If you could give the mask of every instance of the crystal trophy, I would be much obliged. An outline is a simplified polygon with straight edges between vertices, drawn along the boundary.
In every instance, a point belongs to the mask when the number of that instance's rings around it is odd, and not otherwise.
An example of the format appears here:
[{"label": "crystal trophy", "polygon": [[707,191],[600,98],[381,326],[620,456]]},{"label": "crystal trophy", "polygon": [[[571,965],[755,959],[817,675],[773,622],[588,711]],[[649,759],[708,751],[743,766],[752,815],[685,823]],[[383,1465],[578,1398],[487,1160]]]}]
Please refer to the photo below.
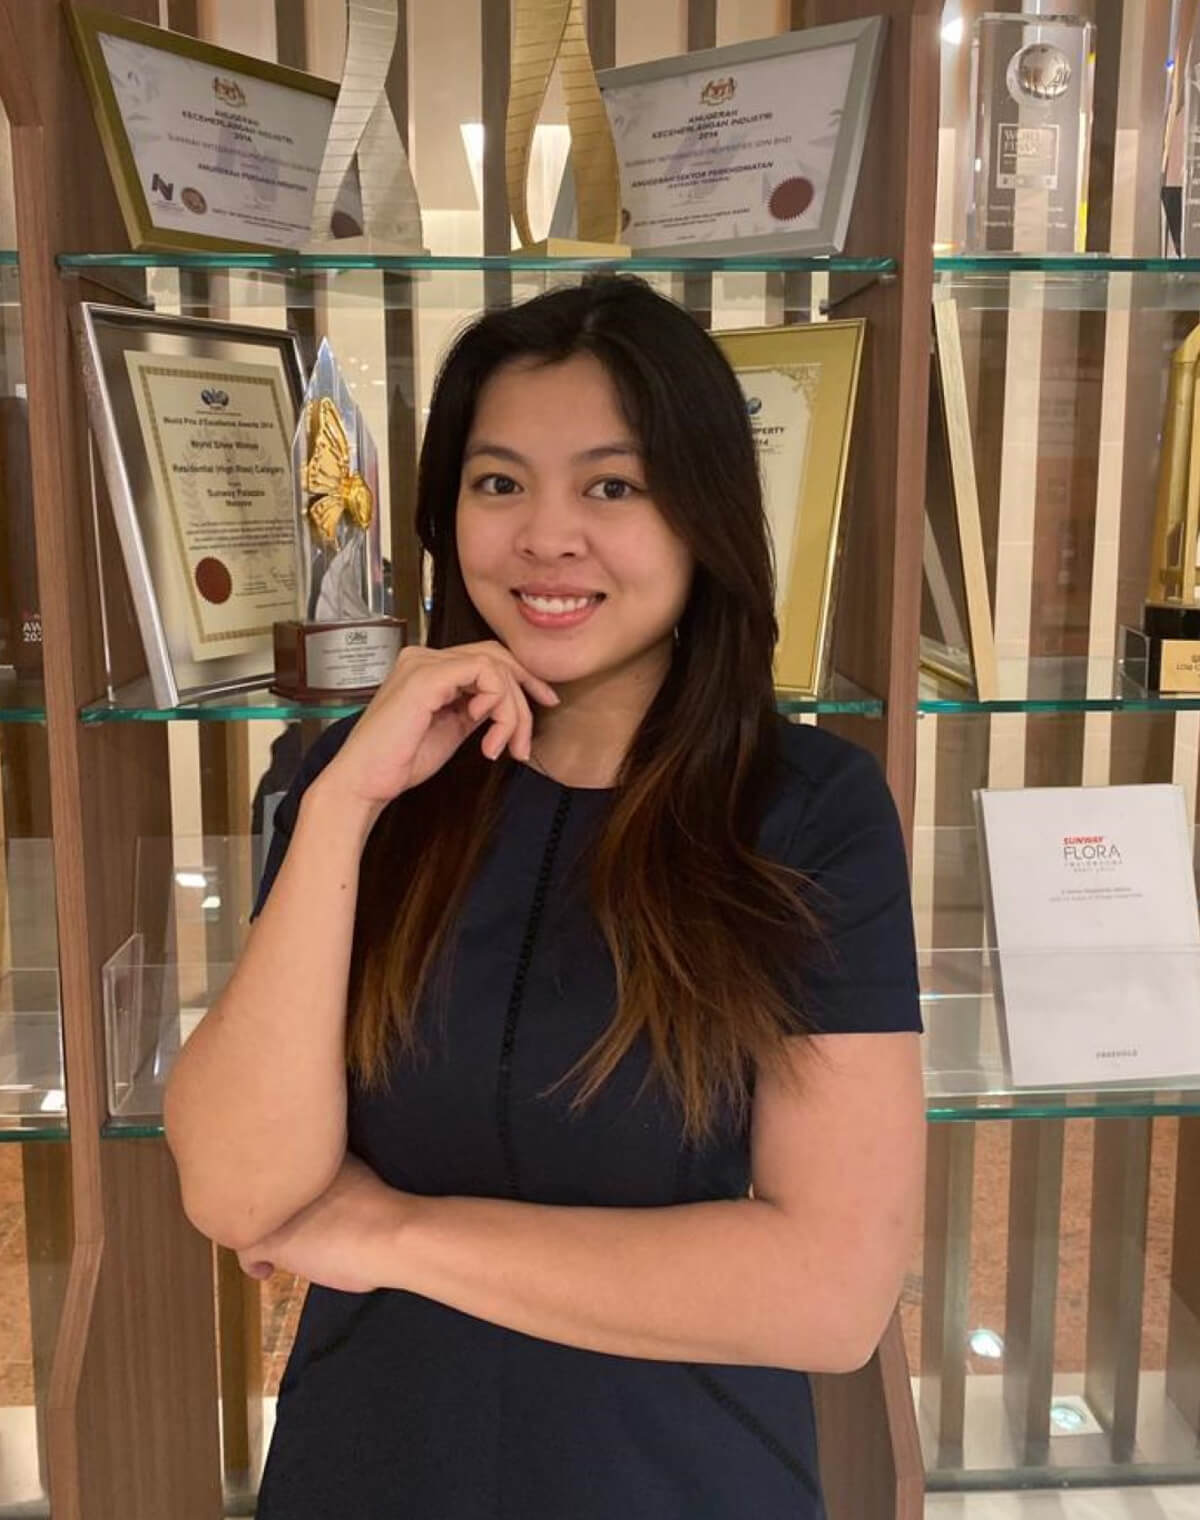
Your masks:
[{"label": "crystal trophy", "polygon": [[972,39],[971,108],[975,137],[967,211],[967,246],[970,251],[1065,252],[1084,250],[1088,167],[1092,111],[1094,27],[1084,19],[1072,16],[985,13],[976,20]]},{"label": "crystal trophy", "polygon": [[405,641],[405,621],[386,615],[378,506],[378,463],[375,445],[327,341],[321,347],[306,393],[293,448],[293,475],[296,494],[299,604],[297,619],[275,623],[275,692],[298,702],[368,697],[388,673]]}]

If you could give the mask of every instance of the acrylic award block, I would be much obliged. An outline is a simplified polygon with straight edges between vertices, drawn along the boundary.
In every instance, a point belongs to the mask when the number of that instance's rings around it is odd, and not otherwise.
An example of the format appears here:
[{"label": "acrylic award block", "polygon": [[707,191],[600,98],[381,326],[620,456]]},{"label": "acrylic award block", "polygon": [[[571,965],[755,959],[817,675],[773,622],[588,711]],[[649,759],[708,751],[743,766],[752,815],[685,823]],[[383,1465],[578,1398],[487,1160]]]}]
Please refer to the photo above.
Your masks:
[{"label": "acrylic award block", "polygon": [[1081,17],[985,13],[976,20],[972,40],[971,107],[974,137],[967,219],[967,248],[975,252],[1061,253],[1084,250],[1088,154],[1092,114],[1094,27]]}]

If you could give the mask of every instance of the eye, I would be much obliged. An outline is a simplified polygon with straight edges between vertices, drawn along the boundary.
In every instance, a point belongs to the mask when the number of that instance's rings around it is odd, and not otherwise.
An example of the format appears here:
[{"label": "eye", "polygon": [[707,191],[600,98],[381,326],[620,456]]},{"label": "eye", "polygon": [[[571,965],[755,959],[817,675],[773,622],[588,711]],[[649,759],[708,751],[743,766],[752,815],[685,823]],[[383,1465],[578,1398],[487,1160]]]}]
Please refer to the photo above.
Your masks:
[{"label": "eye", "polygon": [[473,489],[485,495],[507,495],[514,494],[519,488],[518,484],[512,477],[499,473],[492,473],[480,477],[473,484]]},{"label": "eye", "polygon": [[586,490],[585,495],[597,499],[615,502],[624,501],[641,492],[643,488],[619,477],[607,477],[595,483]]}]

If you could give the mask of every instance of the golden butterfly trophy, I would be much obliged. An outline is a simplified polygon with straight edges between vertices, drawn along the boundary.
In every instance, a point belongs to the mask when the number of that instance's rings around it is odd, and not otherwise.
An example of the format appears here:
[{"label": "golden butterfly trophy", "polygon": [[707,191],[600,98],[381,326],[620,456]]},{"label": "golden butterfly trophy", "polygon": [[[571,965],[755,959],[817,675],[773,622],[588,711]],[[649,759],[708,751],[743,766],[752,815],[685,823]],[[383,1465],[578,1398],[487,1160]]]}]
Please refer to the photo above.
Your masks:
[{"label": "golden butterfly trophy", "polygon": [[388,615],[381,548],[377,450],[328,341],[323,341],[310,378],[293,447],[293,474],[296,497],[298,617],[274,625],[275,673],[272,690],[292,700],[320,702],[368,698],[390,670],[405,640],[406,622]]}]

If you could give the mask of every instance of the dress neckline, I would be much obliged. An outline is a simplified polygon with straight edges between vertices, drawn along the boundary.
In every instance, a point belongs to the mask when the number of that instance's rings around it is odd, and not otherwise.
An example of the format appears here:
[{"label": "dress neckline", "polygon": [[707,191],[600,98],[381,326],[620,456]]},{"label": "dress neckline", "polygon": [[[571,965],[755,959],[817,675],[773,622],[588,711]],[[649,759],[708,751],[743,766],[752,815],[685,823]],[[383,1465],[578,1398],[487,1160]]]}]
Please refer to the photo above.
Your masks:
[{"label": "dress neckline", "polygon": [[518,773],[532,780],[541,786],[559,791],[566,790],[575,795],[606,797],[615,792],[616,787],[593,787],[575,786],[558,780],[530,764],[514,759],[513,764]]}]

